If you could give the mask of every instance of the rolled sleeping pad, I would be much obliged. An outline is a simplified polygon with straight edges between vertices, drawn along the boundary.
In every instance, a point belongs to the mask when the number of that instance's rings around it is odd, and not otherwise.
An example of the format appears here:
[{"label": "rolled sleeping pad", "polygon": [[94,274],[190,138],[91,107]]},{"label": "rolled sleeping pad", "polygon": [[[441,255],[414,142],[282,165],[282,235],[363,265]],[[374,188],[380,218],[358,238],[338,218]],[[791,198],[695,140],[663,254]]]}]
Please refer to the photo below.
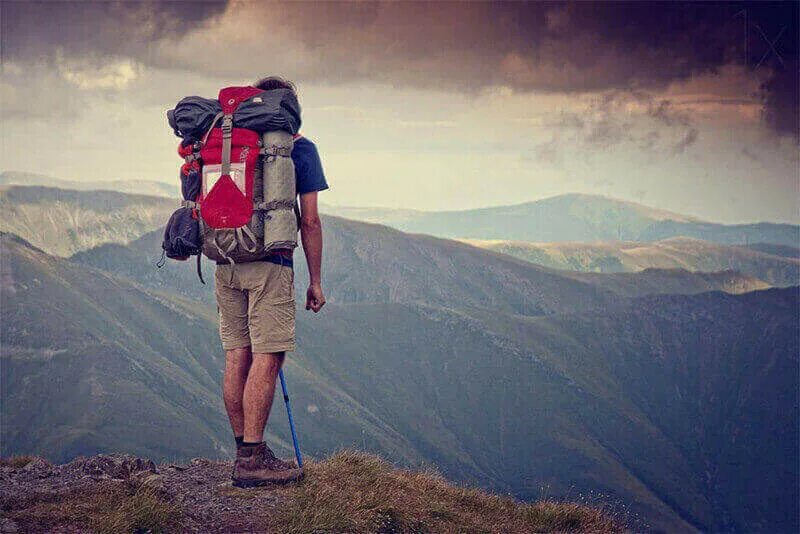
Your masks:
[{"label": "rolled sleeping pad", "polygon": [[262,144],[263,148],[277,147],[287,155],[270,156],[263,158],[263,172],[262,176],[263,190],[263,200],[267,205],[272,204],[278,208],[266,212],[264,223],[264,244],[267,251],[274,249],[294,249],[297,245],[297,219],[294,209],[296,194],[296,181],[294,164],[291,155],[294,141],[292,134],[285,131],[276,130],[262,134]]}]

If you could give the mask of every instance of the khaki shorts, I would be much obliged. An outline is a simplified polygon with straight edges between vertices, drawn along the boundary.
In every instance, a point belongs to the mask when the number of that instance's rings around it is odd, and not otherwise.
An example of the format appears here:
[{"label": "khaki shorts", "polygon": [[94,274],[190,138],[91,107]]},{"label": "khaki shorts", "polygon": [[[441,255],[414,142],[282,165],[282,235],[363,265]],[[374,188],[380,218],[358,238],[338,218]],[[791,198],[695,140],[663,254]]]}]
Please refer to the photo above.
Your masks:
[{"label": "khaki shorts", "polygon": [[218,265],[215,274],[215,289],[219,313],[219,332],[224,349],[228,350],[252,346],[252,353],[271,353],[295,350],[295,297],[292,267],[279,265],[266,261],[257,261],[230,265]]}]

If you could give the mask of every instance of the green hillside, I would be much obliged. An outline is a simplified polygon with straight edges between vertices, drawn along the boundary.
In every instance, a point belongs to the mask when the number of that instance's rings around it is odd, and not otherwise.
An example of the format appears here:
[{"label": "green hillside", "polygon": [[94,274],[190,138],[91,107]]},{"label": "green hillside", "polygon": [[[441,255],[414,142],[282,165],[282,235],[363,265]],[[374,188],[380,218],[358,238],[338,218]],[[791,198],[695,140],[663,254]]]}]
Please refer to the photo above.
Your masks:
[{"label": "green hillside", "polygon": [[224,361],[218,349],[218,340],[206,309],[196,312],[184,302],[147,293],[132,283],[118,280],[105,273],[48,256],[15,237],[3,233],[2,238],[2,392],[2,455],[23,451],[39,452],[58,461],[97,451],[124,451],[167,458],[190,455],[217,455],[230,444],[224,438],[226,419],[220,411],[218,388],[219,371]]},{"label": "green hillside", "polygon": [[[714,292],[685,297],[663,296],[627,301],[599,289],[590,300],[572,302],[570,314],[550,307],[554,296],[529,294],[525,300],[541,299],[531,315],[521,314],[519,306],[472,298],[462,307],[458,299],[423,303],[430,281],[416,282],[399,292],[388,291],[398,279],[366,275],[372,268],[391,273],[374,251],[337,258],[336,246],[364,249],[370,230],[382,248],[400,245],[415,270],[439,257],[426,247],[442,247],[469,273],[468,253],[476,253],[483,263],[500,257],[501,268],[488,271],[500,278],[528,265],[469,247],[328,218],[330,280],[349,272],[364,272],[364,284],[375,291],[353,294],[346,278],[330,283],[332,298],[323,315],[298,314],[299,349],[286,364],[305,450],[317,456],[348,444],[379,453],[406,466],[434,462],[447,477],[527,498],[595,492],[622,501],[654,528],[669,531],[796,527],[788,484],[798,473],[795,393],[797,389],[797,294],[796,289],[731,296]],[[107,420],[142,403],[140,394],[124,393],[104,414],[86,422],[74,411],[62,416],[61,430],[74,424],[94,429],[79,445],[62,452],[54,431],[50,451],[24,451],[66,455],[109,450],[102,429],[115,428],[117,440],[148,446],[150,456],[195,455],[176,445],[172,426],[151,409],[142,415],[148,427],[161,429],[158,435],[142,435],[137,429],[108,426]],[[198,303],[188,310],[183,302],[174,316],[140,309],[141,316],[156,317],[160,334],[142,337],[156,348],[136,348],[145,361],[187,350],[163,345],[162,338],[184,338],[184,313],[198,318],[195,331],[207,336],[190,345],[193,358],[209,362],[220,355],[211,305]],[[12,331],[20,355],[42,350],[37,331],[56,331],[61,345],[80,344],[85,332],[58,330],[68,319],[41,308],[34,314],[4,319],[3,338]],[[84,289],[72,277],[96,278],[97,271],[26,250],[20,255],[56,265],[53,284]],[[222,415],[215,386],[208,386],[208,405],[186,424],[219,429],[209,441],[229,442]],[[5,398],[24,398],[28,387],[18,378],[33,371],[4,365],[3,415],[23,410]],[[92,358],[73,358],[69,367],[74,370],[57,400],[43,400],[71,405],[80,388],[81,369],[92,369]],[[132,301],[127,293],[143,289],[105,275],[118,287],[101,286],[106,302]],[[285,415],[278,409],[270,426],[272,442],[288,451]],[[36,368],[49,377],[66,373],[55,355]],[[15,285],[14,308],[28,309],[34,294]],[[116,390],[114,374],[89,374],[100,389]],[[178,265],[186,275],[173,283],[200,288],[189,265]],[[189,385],[162,402],[186,407]],[[153,382],[151,373],[125,380],[147,390]],[[747,497],[764,505],[757,510],[736,508],[736,500]],[[50,309],[61,310],[61,291],[48,288]],[[80,324],[97,320],[89,309],[73,315]],[[564,278],[553,290],[587,285]],[[141,297],[158,309],[161,292]],[[16,448],[2,453],[23,452],[18,440],[2,440]],[[116,316],[116,307],[107,304],[100,315]],[[498,284],[483,275],[468,283]],[[129,351],[105,347],[105,353],[118,351],[137,362]],[[218,384],[220,364],[207,375]],[[110,339],[122,334],[103,326]],[[23,333],[14,325],[32,323]],[[425,262],[417,261],[411,251],[422,254]],[[179,365],[196,368],[189,358]],[[45,279],[43,267],[34,278]]]},{"label": "green hillside", "polygon": [[[305,451],[317,457],[347,445],[378,453],[402,465],[436,464],[447,477],[528,499],[589,495],[624,502],[642,523],[669,532],[700,530],[792,531],[797,529],[798,433],[798,289],[759,291],[735,296],[709,290],[737,293],[764,286],[759,280],[733,272],[697,273],[679,269],[647,269],[639,272],[608,274],[559,271],[466,244],[325,216],[325,284],[331,300],[322,315],[298,313],[299,349],[288,360],[287,369]],[[108,243],[75,253],[69,261],[50,256],[10,235],[2,237],[2,454],[39,453],[58,460],[101,452],[124,451],[160,459],[228,456],[231,442],[219,394],[222,364],[211,285],[200,285],[191,262],[170,262],[159,271],[161,231],[154,230],[126,244]],[[68,204],[90,213],[97,193],[43,191],[37,211],[45,214],[48,195],[73,195]],[[285,453],[291,449],[283,410],[276,410],[269,428],[269,440]],[[96,239],[96,226],[77,226],[81,239]],[[308,276],[298,255],[296,283],[302,288]],[[122,207],[141,200],[123,195],[113,201]],[[35,188],[21,188],[17,195],[30,195],[36,200]]]},{"label": "green hillside", "polygon": [[[416,302],[464,309],[489,308],[527,315],[560,313],[610,305],[625,297],[662,293],[694,293],[715,290],[738,292],[768,287],[763,282],[732,272],[708,273],[653,269],[611,277],[558,271],[456,242],[422,235],[410,235],[385,227],[323,215],[325,238],[325,275],[329,301],[334,302]],[[184,296],[213,303],[213,288],[201,285],[196,275],[194,262],[168,262],[162,270],[154,267],[160,255],[161,231],[154,231],[127,245],[108,244],[73,255],[73,261],[119,274],[158,291],[177,291]],[[306,278],[305,263],[301,259],[296,265],[298,290]],[[215,266],[204,260],[204,271],[209,281]]]},{"label": "green hillside", "polygon": [[[613,293],[589,284],[567,278],[552,270],[455,242],[426,236],[411,236],[390,228],[331,217],[324,217],[325,253],[325,277],[332,301],[344,303],[373,302],[422,302],[435,305],[461,307],[485,307],[529,315],[569,311],[610,304],[618,298]],[[158,271],[154,265],[160,254],[161,234],[154,231],[127,246],[108,245],[74,255],[74,261],[117,272],[156,289],[175,288],[173,272],[179,277],[178,290],[189,296],[211,295],[211,289],[202,287],[196,277],[194,262],[169,262],[165,270]],[[298,261],[297,270],[301,279],[305,272],[305,261]],[[207,264],[206,273],[213,273],[213,266]]]}]

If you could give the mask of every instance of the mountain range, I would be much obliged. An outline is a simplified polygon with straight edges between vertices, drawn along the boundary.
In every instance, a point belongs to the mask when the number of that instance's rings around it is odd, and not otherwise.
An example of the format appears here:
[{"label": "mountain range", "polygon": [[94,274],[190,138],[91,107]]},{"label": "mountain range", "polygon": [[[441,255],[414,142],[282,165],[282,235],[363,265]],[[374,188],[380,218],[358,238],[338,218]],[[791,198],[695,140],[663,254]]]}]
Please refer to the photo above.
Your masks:
[{"label": "mountain range", "polygon": [[463,240],[468,244],[510,255],[541,265],[563,270],[610,273],[642,271],[649,268],[668,269],[682,269],[698,272],[709,272],[733,270],[749,275],[775,286],[790,286],[800,284],[800,249],[786,246],[758,244],[752,246],[722,245],[692,238],[675,237],[653,242],[621,242],[617,241],[588,243],[534,243],[499,240]]},{"label": "mountain range", "polygon": [[95,190],[117,191],[130,194],[156,196],[171,198],[177,198],[180,193],[180,189],[177,180],[172,184],[148,180],[120,180],[98,181],[66,180],[42,174],[16,171],[2,171],[0,175],[0,187],[12,185],[25,186],[36,186],[86,191]]},{"label": "mountain range", "polygon": [[[790,532],[798,529],[798,309],[798,288],[767,289],[764,280],[732,272],[701,273],[680,269],[656,269],[608,274],[563,271],[457,242],[329,216],[324,218],[326,309],[317,316],[298,310],[298,351],[288,356],[287,371],[303,448],[314,456],[351,444],[407,465],[435,463],[447,477],[530,499],[540,496],[602,495],[602,499],[623,501],[651,529],[670,532],[709,531]],[[232,447],[218,392],[223,360],[216,331],[212,286],[198,283],[193,264],[171,262],[157,270],[161,232],[156,230],[83,248],[64,259],[11,234],[2,235],[2,454],[38,453],[60,461],[82,454],[118,451],[164,459],[229,455]],[[289,445],[284,412],[278,409],[269,424],[270,441],[287,453]],[[296,285],[303,289],[308,276],[302,260],[296,262]],[[81,192],[69,206],[91,205],[95,192]],[[94,240],[92,227],[80,227],[84,244]],[[41,190],[43,211],[51,191]],[[44,244],[59,242],[40,232]]]},{"label": "mountain range", "polygon": [[324,206],[322,211],[347,218],[388,225],[407,232],[429,234],[447,238],[492,239],[516,241],[539,242],[650,241],[655,241],[680,236],[695,238],[721,244],[741,244],[764,243],[797,247],[800,242],[800,229],[797,225],[762,222],[758,223],[729,225],[713,223],[627,201],[618,200],[596,195],[566,194],[541,200],[514,205],[455,211],[432,212],[383,208],[356,208]]},{"label": "mountain range", "polygon": [[[764,288],[763,282],[777,286],[786,286],[799,283],[800,251],[787,246],[769,245],[771,252],[740,246],[721,245],[689,238],[673,238],[651,244],[627,242],[587,243],[551,243],[537,244],[509,241],[466,240],[468,244],[511,255],[539,265],[564,270],[612,272],[634,272],[649,268],[695,271],[738,271],[745,279],[738,290]],[[34,245],[60,256],[68,256],[104,244],[126,243],[162,226],[176,206],[175,200],[139,195],[129,195],[112,191],[76,191],[53,188],[12,186],[0,190],[0,208],[4,214],[0,227],[4,231],[22,236]],[[147,244],[151,259],[158,248]],[[679,270],[670,277],[676,281],[683,276]],[[705,288],[727,289],[722,284]]]},{"label": "mountain range", "polygon": [[127,242],[157,228],[163,228],[171,212],[178,207],[178,200],[142,195],[132,195],[114,191],[85,191],[33,186],[0,186],[0,229],[23,237],[34,245],[56,255],[65,256],[107,242]]}]

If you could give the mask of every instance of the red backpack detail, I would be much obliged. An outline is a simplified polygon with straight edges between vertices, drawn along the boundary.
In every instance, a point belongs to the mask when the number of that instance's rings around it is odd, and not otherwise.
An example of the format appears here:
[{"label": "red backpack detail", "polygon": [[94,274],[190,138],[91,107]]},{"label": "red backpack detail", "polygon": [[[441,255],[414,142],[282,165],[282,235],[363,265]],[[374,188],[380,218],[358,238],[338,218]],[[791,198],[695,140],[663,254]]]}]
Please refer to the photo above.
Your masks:
[{"label": "red backpack detail", "polygon": [[253,210],[255,171],[259,156],[259,134],[252,130],[232,127],[232,115],[242,101],[263,91],[253,87],[229,87],[221,90],[218,97],[222,110],[221,120],[215,121],[215,126],[210,129],[199,153],[202,160],[202,187],[198,201],[202,204],[201,216],[206,224],[212,228],[240,228],[250,222]]}]

